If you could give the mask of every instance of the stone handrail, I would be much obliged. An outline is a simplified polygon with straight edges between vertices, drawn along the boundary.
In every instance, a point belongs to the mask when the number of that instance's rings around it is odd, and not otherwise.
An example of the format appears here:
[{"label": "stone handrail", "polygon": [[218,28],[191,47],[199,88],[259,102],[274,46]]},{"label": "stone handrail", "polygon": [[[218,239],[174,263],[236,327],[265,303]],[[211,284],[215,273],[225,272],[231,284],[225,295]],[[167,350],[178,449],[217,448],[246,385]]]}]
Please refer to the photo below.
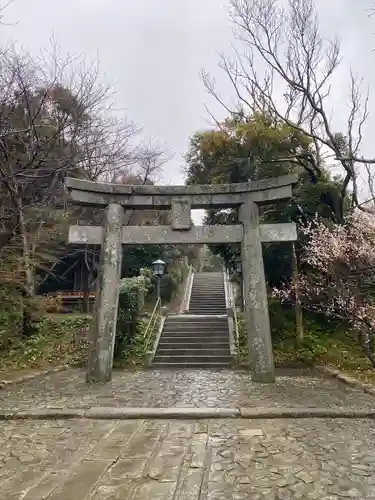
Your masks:
[{"label": "stone handrail", "polygon": [[226,307],[228,315],[228,321],[230,337],[230,348],[231,354],[233,358],[238,358],[239,354],[239,339],[238,322],[236,306],[235,301],[233,294],[233,290],[232,286],[230,282],[228,270],[224,268],[224,279],[225,297]]},{"label": "stone handrail", "polygon": [[192,287],[194,277],[193,268],[191,264],[189,267],[188,275],[186,281],[185,290],[183,300],[181,304],[180,310],[180,314],[188,313],[189,309]]},{"label": "stone handrail", "polygon": [[156,303],[153,311],[147,326],[144,335],[144,348],[146,352],[148,349],[148,345],[152,335],[153,330],[155,326],[157,319],[160,315],[161,304],[161,300],[159,296]]}]

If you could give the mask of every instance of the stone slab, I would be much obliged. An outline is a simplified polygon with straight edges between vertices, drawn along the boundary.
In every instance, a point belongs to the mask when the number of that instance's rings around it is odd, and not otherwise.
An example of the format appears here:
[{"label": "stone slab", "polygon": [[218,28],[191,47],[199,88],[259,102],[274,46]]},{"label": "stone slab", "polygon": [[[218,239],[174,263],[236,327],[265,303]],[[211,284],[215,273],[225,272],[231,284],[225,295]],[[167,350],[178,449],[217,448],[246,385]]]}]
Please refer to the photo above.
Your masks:
[{"label": "stone slab", "polygon": [[335,408],[311,408],[307,407],[295,408],[292,407],[288,408],[284,407],[280,408],[266,408],[241,408],[240,411],[241,418],[256,419],[299,418],[346,418],[350,419],[361,418],[366,418],[375,419],[375,410],[359,408],[357,409]]},{"label": "stone slab", "polygon": [[131,419],[135,418],[148,419],[170,419],[175,418],[186,419],[227,418],[235,418],[240,416],[239,410],[235,408],[206,408],[208,407],[194,408],[183,407],[177,408],[149,408],[145,407],[139,408],[111,408],[113,407],[105,408],[101,407],[99,408],[91,408],[84,413],[85,418],[98,419]]},{"label": "stone slab", "polygon": [[299,418],[366,418],[375,419],[375,409],[359,408],[355,409],[345,408],[278,407],[254,408],[208,408],[204,407],[198,408],[127,408],[105,407],[98,407],[87,410],[70,408],[56,409],[34,409],[13,411],[0,411],[0,420],[55,420],[78,419],[105,420],[181,419],[208,419],[212,418],[221,419],[233,418],[258,419]]},{"label": "stone slab", "polygon": [[[69,408],[53,408],[35,409],[31,408],[27,410],[21,410],[13,412],[12,418],[16,419],[41,419],[45,420],[52,419],[60,419],[81,418],[85,418],[85,411],[81,409]],[[0,412],[0,419],[2,419],[2,415]]]},{"label": "stone slab", "polygon": [[[287,500],[307,498],[313,500],[348,498],[370,500],[374,498],[375,476],[375,428],[372,421],[364,419],[311,419],[254,420],[250,419],[216,419],[193,421],[148,420],[138,424],[137,430],[129,441],[132,430],[130,422],[88,420],[4,422],[0,429],[0,449],[2,464],[0,471],[0,500],[40,500],[44,498],[51,500],[250,500]],[[95,453],[99,450],[110,450],[112,454],[103,460]],[[199,459],[192,460],[194,456],[190,451],[195,448],[199,453]],[[113,448],[118,440],[118,449]],[[200,447],[206,441],[205,448]]]},{"label": "stone slab", "polygon": [[374,399],[362,390],[350,387],[331,377],[323,376],[320,371],[308,370],[276,370],[276,384],[271,385],[257,384],[252,382],[249,372],[245,370],[135,370],[115,370],[110,384],[86,384],[84,370],[71,369],[7,387],[0,391],[0,411],[7,415],[21,410],[44,409],[67,409],[88,410],[96,407],[107,408],[150,408],[185,408],[227,408],[231,409],[244,408],[336,408],[374,410]]}]

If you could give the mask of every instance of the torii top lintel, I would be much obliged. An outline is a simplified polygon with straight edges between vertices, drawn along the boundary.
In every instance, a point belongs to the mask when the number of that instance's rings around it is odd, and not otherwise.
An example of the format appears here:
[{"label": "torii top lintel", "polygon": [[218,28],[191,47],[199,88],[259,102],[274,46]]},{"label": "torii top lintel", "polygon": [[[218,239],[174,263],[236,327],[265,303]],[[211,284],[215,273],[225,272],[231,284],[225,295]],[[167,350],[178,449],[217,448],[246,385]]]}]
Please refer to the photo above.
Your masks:
[{"label": "torii top lintel", "polygon": [[74,203],[93,206],[106,206],[113,203],[136,209],[170,209],[172,205],[172,200],[187,201],[193,210],[212,207],[221,208],[228,208],[240,205],[247,200],[260,204],[268,204],[276,200],[287,199],[292,196],[292,186],[297,183],[297,175],[287,175],[279,177],[246,183],[231,184],[178,186],[132,185],[101,183],[72,178],[66,178],[65,185]]}]

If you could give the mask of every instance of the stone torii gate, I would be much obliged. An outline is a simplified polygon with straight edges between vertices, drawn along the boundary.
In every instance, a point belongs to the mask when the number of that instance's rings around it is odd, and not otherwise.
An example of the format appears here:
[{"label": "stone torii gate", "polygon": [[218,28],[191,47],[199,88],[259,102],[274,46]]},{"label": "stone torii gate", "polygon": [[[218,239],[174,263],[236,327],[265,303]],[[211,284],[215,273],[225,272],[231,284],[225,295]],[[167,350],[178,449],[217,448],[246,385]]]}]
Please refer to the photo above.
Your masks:
[{"label": "stone torii gate", "polygon": [[[244,293],[244,305],[247,324],[250,364],[252,372],[252,380],[256,382],[271,383],[275,381],[274,365],[262,251],[262,243],[294,241],[297,237],[295,224],[259,224],[259,207],[279,200],[292,198],[292,186],[298,181],[295,176],[288,175],[281,177],[247,183],[222,185],[164,186],[106,184],[71,178],[67,178],[65,184],[74,203],[89,206],[102,207],[106,210],[102,227],[86,226],[71,226],[69,232],[69,244],[101,245],[101,262],[99,271],[96,304],[88,363],[87,381],[105,382],[111,380],[122,260],[122,245],[173,244],[198,244],[241,243],[241,251]],[[210,208],[239,208],[240,225],[195,227],[191,225],[191,209],[205,209]],[[134,209],[171,210],[173,223],[169,226],[124,226],[125,211]]]}]

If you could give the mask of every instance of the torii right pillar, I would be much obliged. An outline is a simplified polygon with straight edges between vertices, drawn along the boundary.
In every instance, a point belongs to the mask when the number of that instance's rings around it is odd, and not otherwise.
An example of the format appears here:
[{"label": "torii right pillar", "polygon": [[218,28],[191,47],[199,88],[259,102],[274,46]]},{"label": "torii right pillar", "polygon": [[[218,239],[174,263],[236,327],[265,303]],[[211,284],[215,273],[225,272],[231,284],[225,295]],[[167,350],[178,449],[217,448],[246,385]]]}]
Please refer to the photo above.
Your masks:
[{"label": "torii right pillar", "polygon": [[241,250],[244,296],[244,305],[248,336],[249,358],[253,381],[261,383],[275,383],[275,370],[273,354],[266,285],[262,252],[262,244],[260,235],[259,212],[259,207],[255,202],[247,201],[241,205],[239,213],[243,228],[243,237]]}]

